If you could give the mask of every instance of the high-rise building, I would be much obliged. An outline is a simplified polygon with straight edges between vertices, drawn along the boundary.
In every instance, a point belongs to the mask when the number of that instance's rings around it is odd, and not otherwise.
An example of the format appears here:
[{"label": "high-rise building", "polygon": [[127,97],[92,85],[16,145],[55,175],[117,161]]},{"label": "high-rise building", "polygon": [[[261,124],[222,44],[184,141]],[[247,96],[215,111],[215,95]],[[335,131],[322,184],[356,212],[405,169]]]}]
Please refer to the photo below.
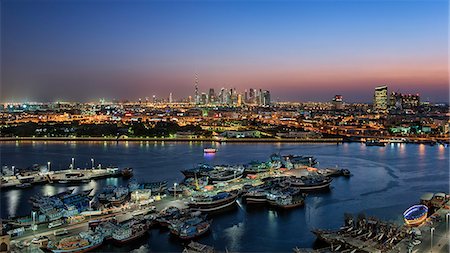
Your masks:
[{"label": "high-rise building", "polygon": [[172,92],[170,92],[169,97],[169,103],[173,103],[173,97]]},{"label": "high-rise building", "polygon": [[195,80],[195,93],[194,95],[195,103],[198,104],[200,103],[200,99],[198,87],[198,76],[196,73]]},{"label": "high-rise building", "polygon": [[242,94],[238,94],[237,99],[237,105],[238,107],[242,106]]},{"label": "high-rise building", "polygon": [[373,106],[373,110],[377,112],[386,112],[388,108],[388,88],[385,84],[384,86],[380,86],[375,88]]},{"label": "high-rise building", "polygon": [[226,90],[225,88],[221,88],[221,90],[218,97],[218,102],[221,104],[225,104],[226,96]]},{"label": "high-rise building", "polygon": [[261,94],[262,100],[262,105],[265,106],[269,106],[271,105],[270,92],[267,90],[265,90],[261,92],[262,96]]},{"label": "high-rise building", "polygon": [[342,110],[343,108],[343,96],[341,95],[335,95],[333,99],[332,98],[333,109],[336,110]]},{"label": "high-rise building", "polygon": [[404,94],[397,92],[393,92],[390,94],[389,101],[389,109],[392,110],[399,110],[408,109],[415,110],[419,107],[420,103],[420,98],[419,94]]},{"label": "high-rise building", "polygon": [[403,94],[402,97],[402,108],[404,109],[408,109],[415,110],[419,107],[420,103],[420,98],[419,94]]},{"label": "high-rise building", "polygon": [[389,109],[392,110],[401,110],[402,108],[402,94],[398,92],[393,92],[390,94],[389,101]]},{"label": "high-rise building", "polygon": [[252,88],[249,89],[249,94],[248,103],[252,104],[256,103],[256,99],[255,98],[256,94],[256,90]]},{"label": "high-rise building", "polygon": [[208,99],[209,101],[207,102],[211,104],[216,102],[216,97],[215,92],[213,88],[210,88],[209,90]]},{"label": "high-rise building", "polygon": [[201,95],[200,100],[200,104],[204,105],[207,104],[208,98],[207,94],[203,92]]}]

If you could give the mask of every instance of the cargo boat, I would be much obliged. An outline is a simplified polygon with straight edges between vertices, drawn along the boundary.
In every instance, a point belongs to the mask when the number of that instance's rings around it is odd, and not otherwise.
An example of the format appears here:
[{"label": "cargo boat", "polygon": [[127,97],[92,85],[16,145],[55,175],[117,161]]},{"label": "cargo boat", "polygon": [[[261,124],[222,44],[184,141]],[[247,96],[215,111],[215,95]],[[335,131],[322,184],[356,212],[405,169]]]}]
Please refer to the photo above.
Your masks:
[{"label": "cargo boat", "polygon": [[147,232],[148,228],[149,228],[147,223],[146,222],[142,223],[141,222],[136,220],[132,220],[118,227],[112,234],[112,238],[115,244],[119,244],[120,245],[125,244],[133,240],[137,239],[141,237]]},{"label": "cargo boat", "polygon": [[206,176],[208,172],[212,171],[214,169],[212,166],[205,164],[199,164],[198,166],[191,169],[181,170],[183,171],[181,171],[186,178],[190,178]]},{"label": "cargo boat", "polygon": [[215,195],[211,196],[200,196],[194,197],[189,201],[188,205],[192,210],[205,212],[216,211],[227,207],[232,205],[236,203],[236,199],[238,198],[238,191],[224,192],[220,192]]},{"label": "cargo boat", "polygon": [[87,232],[83,232],[78,235],[63,238],[54,244],[50,242],[48,249],[54,253],[78,253],[87,252],[92,250],[102,245],[103,241],[103,236],[98,233],[94,233],[91,231]]},{"label": "cargo boat", "polygon": [[265,189],[252,189],[242,195],[242,199],[248,204],[255,204],[266,203],[267,199],[266,197],[267,193]]},{"label": "cargo boat", "polygon": [[214,183],[223,182],[227,182],[235,180],[240,178],[243,176],[244,168],[243,166],[215,166],[213,171],[209,172],[208,174],[209,178],[209,182]]},{"label": "cargo boat", "polygon": [[291,177],[289,180],[289,184],[292,186],[304,191],[317,191],[321,190],[328,189],[333,179],[329,177],[325,177],[317,175],[318,176],[307,177],[303,177],[299,178],[295,177]]}]

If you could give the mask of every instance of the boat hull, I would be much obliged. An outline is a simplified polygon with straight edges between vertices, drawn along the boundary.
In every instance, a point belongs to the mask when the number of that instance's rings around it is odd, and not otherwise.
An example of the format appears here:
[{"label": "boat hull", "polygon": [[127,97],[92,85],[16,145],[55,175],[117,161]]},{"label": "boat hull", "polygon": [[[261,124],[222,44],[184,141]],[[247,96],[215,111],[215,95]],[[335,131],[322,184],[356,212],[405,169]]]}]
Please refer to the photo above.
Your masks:
[{"label": "boat hull", "polygon": [[90,251],[99,247],[103,244],[101,243],[97,243],[99,244],[92,245],[88,245],[88,246],[76,249],[67,250],[51,249],[50,250],[54,253],[81,253]]}]

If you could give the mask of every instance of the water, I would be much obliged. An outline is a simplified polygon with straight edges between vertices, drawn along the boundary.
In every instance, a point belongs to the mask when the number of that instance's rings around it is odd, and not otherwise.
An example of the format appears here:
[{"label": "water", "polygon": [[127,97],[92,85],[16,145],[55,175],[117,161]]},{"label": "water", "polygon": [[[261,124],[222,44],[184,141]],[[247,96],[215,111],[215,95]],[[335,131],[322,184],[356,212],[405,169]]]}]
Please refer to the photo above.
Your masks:
[{"label": "water", "polygon": [[[126,142],[121,143],[107,142],[77,143],[73,142],[63,143],[48,142],[22,143],[0,143],[1,165],[14,165],[18,167],[26,167],[36,163],[45,164],[50,160],[52,169],[66,169],[73,156],[78,167],[90,167],[92,157],[104,165],[112,164],[121,167],[133,167],[136,178],[142,181],[168,180],[170,184],[182,180],[181,169],[189,168],[200,162],[215,164],[231,164],[244,163],[254,160],[266,160],[272,153],[312,155],[316,157],[320,167],[333,167],[337,166],[350,169],[353,175],[350,179],[336,178],[332,183],[330,193],[311,194],[307,197],[304,208],[281,211],[263,207],[250,208],[241,203],[233,210],[214,216],[211,232],[200,238],[199,242],[212,245],[218,250],[272,252],[292,252],[292,247],[313,247],[316,238],[310,231],[315,228],[326,228],[335,229],[342,225],[344,213],[355,213],[363,212],[367,215],[373,215],[383,219],[401,222],[401,213],[417,201],[424,192],[449,191],[449,161],[448,150],[442,146],[432,146],[405,144],[394,144],[383,147],[369,147],[356,143],[339,145],[333,144],[251,143],[227,143],[218,145],[219,151],[216,155],[203,156],[203,146],[208,146],[212,143]],[[1,192],[1,217],[27,215],[31,207],[27,199],[36,193],[51,194],[63,191],[67,187],[60,185],[44,185],[22,190],[6,190]],[[97,251],[127,252],[147,243],[152,251],[179,252],[183,249],[183,243],[170,235],[168,230],[153,229],[148,236],[124,247],[105,246]],[[80,190],[93,188],[97,191],[106,184],[122,184],[122,179],[113,178],[101,180],[80,186]]]}]

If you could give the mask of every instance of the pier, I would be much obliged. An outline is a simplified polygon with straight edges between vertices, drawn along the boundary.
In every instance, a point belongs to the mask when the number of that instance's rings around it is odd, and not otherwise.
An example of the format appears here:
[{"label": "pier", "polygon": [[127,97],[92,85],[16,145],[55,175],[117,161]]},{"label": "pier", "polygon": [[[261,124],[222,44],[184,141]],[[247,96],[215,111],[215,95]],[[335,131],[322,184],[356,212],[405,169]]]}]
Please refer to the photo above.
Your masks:
[{"label": "pier", "polygon": [[8,174],[2,171],[0,187],[1,189],[14,188],[23,188],[30,187],[35,184],[52,184],[56,183],[74,185],[83,183],[87,183],[92,180],[111,177],[119,177],[123,176],[123,171],[116,167],[110,167],[102,168],[99,166],[96,168],[92,168],[74,169],[70,168],[65,170],[60,170],[50,171],[50,162],[45,169],[36,171],[27,171],[23,173],[16,173],[13,166],[12,169]]}]

